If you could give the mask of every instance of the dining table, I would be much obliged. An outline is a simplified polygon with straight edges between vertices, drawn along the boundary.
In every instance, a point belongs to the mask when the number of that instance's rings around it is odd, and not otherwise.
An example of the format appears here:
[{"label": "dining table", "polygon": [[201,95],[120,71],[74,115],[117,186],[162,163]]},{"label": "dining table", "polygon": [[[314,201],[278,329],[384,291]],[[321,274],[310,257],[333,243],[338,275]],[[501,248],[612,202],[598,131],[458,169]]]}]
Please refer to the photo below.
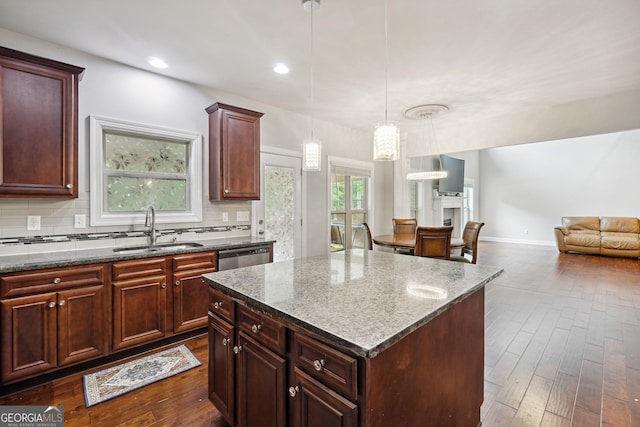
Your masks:
[{"label": "dining table", "polygon": [[414,250],[415,246],[415,237],[408,237],[405,235],[401,235],[388,234],[384,235],[380,235],[376,236],[372,239],[374,244],[385,247],[396,249],[403,249]]},{"label": "dining table", "polygon": [[[380,235],[373,237],[373,243],[380,246],[392,248],[395,250],[398,249],[404,249],[413,251],[415,248],[415,238],[408,237],[404,235],[384,234],[386,235]],[[452,238],[450,245],[452,249],[461,247],[464,243],[461,238]]]}]

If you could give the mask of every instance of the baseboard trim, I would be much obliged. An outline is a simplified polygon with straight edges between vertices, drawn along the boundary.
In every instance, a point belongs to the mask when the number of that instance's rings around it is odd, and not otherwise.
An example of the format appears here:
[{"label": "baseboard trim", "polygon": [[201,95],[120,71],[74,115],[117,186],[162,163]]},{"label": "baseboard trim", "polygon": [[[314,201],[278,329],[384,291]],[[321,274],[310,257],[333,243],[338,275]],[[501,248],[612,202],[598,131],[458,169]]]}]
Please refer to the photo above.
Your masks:
[{"label": "baseboard trim", "polygon": [[479,241],[485,241],[505,243],[522,244],[528,245],[547,246],[554,246],[557,244],[553,241],[528,240],[522,239],[501,238],[497,237],[479,237]]}]

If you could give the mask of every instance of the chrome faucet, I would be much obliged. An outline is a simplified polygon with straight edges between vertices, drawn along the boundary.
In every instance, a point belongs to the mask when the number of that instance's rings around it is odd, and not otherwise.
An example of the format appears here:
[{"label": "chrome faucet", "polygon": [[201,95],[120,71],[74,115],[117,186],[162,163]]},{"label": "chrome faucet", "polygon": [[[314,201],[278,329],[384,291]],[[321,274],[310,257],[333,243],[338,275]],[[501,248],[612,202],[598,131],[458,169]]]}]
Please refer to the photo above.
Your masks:
[{"label": "chrome faucet", "polygon": [[150,227],[150,245],[156,245],[156,237],[155,214],[155,210],[153,206],[149,206],[146,212],[145,227]]}]

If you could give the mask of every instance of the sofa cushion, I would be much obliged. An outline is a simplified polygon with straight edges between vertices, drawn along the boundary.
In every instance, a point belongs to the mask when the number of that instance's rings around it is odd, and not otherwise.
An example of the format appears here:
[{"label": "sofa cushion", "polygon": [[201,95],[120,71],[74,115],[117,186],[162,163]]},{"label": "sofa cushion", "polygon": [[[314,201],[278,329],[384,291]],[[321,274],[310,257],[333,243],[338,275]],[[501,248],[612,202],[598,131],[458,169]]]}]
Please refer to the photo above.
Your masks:
[{"label": "sofa cushion", "polygon": [[601,248],[624,250],[640,250],[640,235],[632,233],[606,232],[601,232]]},{"label": "sofa cushion", "polygon": [[606,232],[634,233],[636,234],[640,233],[640,222],[638,218],[628,217],[602,217],[600,227],[601,231]]},{"label": "sofa cushion", "polygon": [[567,245],[587,247],[600,247],[601,243],[601,234],[599,231],[585,230],[572,230],[569,234],[565,236],[565,242]]},{"label": "sofa cushion", "polygon": [[600,217],[562,217],[562,225],[566,228],[570,230],[593,230],[600,231]]}]

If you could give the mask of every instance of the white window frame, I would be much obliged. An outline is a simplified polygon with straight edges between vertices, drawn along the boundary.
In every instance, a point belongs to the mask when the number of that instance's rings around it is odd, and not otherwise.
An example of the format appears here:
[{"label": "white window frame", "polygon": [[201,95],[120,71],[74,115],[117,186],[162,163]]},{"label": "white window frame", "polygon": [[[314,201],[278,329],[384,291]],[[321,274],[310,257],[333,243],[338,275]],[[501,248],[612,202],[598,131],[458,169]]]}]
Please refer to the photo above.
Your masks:
[{"label": "white window frame", "polygon": [[104,156],[104,134],[111,132],[134,136],[138,136],[170,140],[187,144],[188,148],[187,189],[188,208],[183,211],[156,211],[156,223],[165,223],[198,222],[202,221],[203,204],[202,187],[202,136],[196,133],[137,123],[95,115],[90,115],[90,192],[91,226],[101,226],[143,224],[145,220],[145,212],[110,212],[106,211]]}]

